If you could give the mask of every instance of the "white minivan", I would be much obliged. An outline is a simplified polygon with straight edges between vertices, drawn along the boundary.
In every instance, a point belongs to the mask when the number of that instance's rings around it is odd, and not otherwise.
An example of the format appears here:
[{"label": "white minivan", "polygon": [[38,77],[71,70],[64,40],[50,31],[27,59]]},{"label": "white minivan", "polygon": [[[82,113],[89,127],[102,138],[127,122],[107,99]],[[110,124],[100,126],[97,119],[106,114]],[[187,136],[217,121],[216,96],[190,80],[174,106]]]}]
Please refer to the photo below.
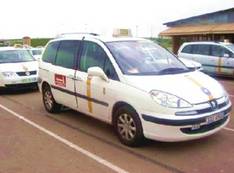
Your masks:
[{"label": "white minivan", "polygon": [[185,59],[192,60],[196,61],[202,64],[202,70],[207,73],[212,74],[219,75],[223,75],[231,77],[234,77],[234,44],[221,42],[187,42],[189,43],[184,43],[180,48],[178,52],[178,56]]},{"label": "white minivan", "polygon": [[130,146],[135,146],[141,143],[144,137],[151,139],[162,141],[180,141],[196,139],[214,134],[228,124],[230,118],[231,104],[227,93],[217,81],[199,71],[190,70],[172,54],[158,45],[148,40],[136,38],[107,38],[91,34],[75,34],[71,35],[65,35],[50,41],[47,45],[39,64],[39,87],[42,94],[43,101],[45,108],[48,112],[54,113],[58,112],[63,105],[113,125],[118,137],[123,144]]}]

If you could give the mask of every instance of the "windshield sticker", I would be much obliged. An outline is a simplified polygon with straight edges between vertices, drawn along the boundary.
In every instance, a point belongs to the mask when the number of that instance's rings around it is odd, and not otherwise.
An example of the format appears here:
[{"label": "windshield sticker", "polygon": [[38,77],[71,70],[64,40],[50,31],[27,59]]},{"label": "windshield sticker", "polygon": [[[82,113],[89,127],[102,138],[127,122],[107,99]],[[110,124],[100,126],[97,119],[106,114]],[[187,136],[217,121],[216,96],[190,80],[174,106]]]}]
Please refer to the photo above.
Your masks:
[{"label": "windshield sticker", "polygon": [[63,87],[66,87],[66,76],[58,74],[55,74],[55,85]]}]

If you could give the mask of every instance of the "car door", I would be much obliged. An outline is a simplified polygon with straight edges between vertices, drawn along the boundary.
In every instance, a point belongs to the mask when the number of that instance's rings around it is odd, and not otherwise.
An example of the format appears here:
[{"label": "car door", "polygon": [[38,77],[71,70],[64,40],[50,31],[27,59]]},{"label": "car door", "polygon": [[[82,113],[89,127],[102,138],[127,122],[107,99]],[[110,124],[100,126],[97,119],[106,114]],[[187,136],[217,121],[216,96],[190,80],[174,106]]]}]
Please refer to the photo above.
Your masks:
[{"label": "car door", "polygon": [[233,53],[225,47],[222,47],[222,53],[221,51],[222,58],[220,62],[220,70],[221,74],[227,75],[230,76],[234,76],[234,53]]},{"label": "car door", "polygon": [[[220,45],[212,45],[211,48],[211,56],[214,60],[214,64],[215,68],[214,73],[222,75],[232,75],[233,73],[233,67],[230,66],[234,63],[233,62],[232,58],[229,59],[229,55],[230,57],[231,56],[231,52],[230,51],[230,55],[227,49]],[[228,57],[226,56],[228,53]]]},{"label": "car door", "polygon": [[193,45],[192,46],[192,51],[194,59],[193,60],[198,62],[202,64],[202,68],[204,72],[211,73],[214,71],[213,63],[214,63],[212,58],[211,58],[209,54],[210,54],[210,45],[206,44],[195,44]]},{"label": "car door", "polygon": [[[76,73],[76,93],[78,104],[78,110],[82,112],[104,121],[110,121],[110,112],[109,106],[114,102],[115,94],[118,94],[111,89],[118,84],[118,78],[113,66],[103,47],[96,43],[91,41],[83,41],[82,48],[82,52],[79,61],[79,67]],[[104,80],[99,77],[90,77],[87,72],[89,67],[100,67],[105,73],[110,80],[108,82]]]},{"label": "car door", "polygon": [[52,78],[51,76],[52,82],[51,86],[53,94],[53,95],[56,101],[66,106],[76,109],[77,107],[76,99],[75,94],[75,83],[74,79],[75,71],[75,64],[78,53],[79,47],[80,42],[76,40],[62,40],[64,41],[60,41],[60,43],[57,52],[54,64],[51,68],[51,72]]}]

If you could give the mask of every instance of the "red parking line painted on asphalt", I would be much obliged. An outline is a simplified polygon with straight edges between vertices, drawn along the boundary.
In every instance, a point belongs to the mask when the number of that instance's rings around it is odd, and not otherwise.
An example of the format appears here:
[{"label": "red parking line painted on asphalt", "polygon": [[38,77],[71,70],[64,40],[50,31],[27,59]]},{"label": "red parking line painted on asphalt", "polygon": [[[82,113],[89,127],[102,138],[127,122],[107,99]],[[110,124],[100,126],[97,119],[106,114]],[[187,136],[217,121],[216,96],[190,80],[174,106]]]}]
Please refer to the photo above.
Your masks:
[{"label": "red parking line painted on asphalt", "polygon": [[128,173],[127,171],[119,167],[104,159],[84,149],[60,136],[52,132],[28,119],[21,115],[20,115],[12,110],[0,104],[0,108],[8,112],[14,116],[25,122],[29,124],[35,128],[43,132],[61,142],[71,148],[85,155],[90,158],[107,167],[116,172],[121,173]]}]

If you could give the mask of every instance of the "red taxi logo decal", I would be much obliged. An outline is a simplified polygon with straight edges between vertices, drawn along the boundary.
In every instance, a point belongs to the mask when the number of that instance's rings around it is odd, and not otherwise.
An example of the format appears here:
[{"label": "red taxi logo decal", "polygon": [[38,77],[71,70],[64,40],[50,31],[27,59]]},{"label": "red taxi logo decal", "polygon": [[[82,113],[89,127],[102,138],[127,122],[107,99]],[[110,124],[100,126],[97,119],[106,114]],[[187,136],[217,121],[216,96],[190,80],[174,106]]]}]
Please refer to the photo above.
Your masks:
[{"label": "red taxi logo decal", "polygon": [[58,74],[55,74],[55,85],[63,87],[66,87],[66,76]]}]

